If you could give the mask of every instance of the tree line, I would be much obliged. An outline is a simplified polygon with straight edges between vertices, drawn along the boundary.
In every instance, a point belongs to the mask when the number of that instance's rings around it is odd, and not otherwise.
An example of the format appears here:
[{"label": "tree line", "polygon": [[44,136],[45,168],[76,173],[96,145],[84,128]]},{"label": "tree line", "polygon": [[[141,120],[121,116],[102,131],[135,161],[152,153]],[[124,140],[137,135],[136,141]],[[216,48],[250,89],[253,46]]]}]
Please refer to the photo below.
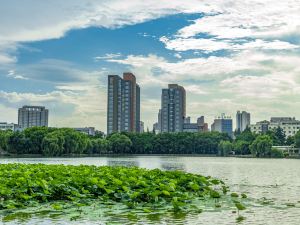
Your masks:
[{"label": "tree line", "polygon": [[257,157],[283,157],[277,150],[272,149],[272,145],[289,145],[294,144],[300,147],[300,132],[295,137],[286,139],[283,130],[279,128],[262,135],[254,134],[248,129],[242,132],[236,132],[234,140],[225,133],[212,132],[196,133],[188,133],[184,132],[178,133],[167,133],[155,134],[151,132],[141,133],[115,133],[105,137],[100,132],[95,136],[90,136],[70,128],[59,128],[34,127],[15,132],[9,131],[0,131],[0,150],[9,154],[35,154],[47,156],[58,156],[78,154],[204,154],[226,156],[230,154],[241,155],[247,155],[251,154]]},{"label": "tree line", "polygon": [[59,128],[33,127],[24,130],[15,132],[9,131],[0,131],[0,149],[10,154],[36,154],[48,156],[57,156],[77,154],[217,154],[218,150],[218,144],[222,141],[231,141],[230,137],[225,134],[215,132],[207,133],[199,133],[195,134],[189,133],[172,133],[155,134],[151,132],[143,133],[115,133],[106,137],[102,135],[90,136],[70,128]]},{"label": "tree line", "polygon": [[267,157],[280,158],[284,157],[284,153],[277,149],[272,146],[294,146],[300,149],[300,132],[293,136],[286,137],[283,128],[277,127],[276,129],[270,130],[263,134],[256,134],[251,132],[250,128],[245,129],[243,132],[235,132],[235,140],[231,142],[225,141],[221,141],[219,144],[219,155],[224,156],[228,155],[232,153],[236,155],[252,155],[255,157]]}]

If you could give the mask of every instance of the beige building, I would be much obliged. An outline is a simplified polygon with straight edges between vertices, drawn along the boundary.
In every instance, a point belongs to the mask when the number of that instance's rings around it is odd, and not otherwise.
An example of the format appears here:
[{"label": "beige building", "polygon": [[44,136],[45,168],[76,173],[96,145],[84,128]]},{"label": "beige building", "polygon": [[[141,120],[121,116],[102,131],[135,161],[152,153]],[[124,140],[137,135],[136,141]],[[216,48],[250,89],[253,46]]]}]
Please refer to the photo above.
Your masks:
[{"label": "beige building", "polygon": [[255,124],[253,124],[249,126],[252,132],[257,133],[265,133],[269,130],[272,130],[277,128],[278,127],[282,128],[286,136],[286,137],[293,136],[300,130],[300,121],[290,117],[272,117],[270,121],[262,121]]}]

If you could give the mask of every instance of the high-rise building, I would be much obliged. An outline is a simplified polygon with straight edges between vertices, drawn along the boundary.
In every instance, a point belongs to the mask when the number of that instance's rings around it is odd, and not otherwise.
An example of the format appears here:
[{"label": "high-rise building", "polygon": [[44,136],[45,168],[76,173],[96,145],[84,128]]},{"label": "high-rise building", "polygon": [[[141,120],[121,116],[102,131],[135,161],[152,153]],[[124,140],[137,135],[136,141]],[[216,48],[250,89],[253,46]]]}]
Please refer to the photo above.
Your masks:
[{"label": "high-rise building", "polygon": [[183,128],[184,120],[186,116],[186,94],[185,89],[177,84],[169,84],[167,89],[162,89],[161,102],[161,132],[182,132]]},{"label": "high-rise building", "polygon": [[220,115],[222,116],[217,117],[214,121],[214,122],[211,126],[211,131],[217,131],[223,133],[227,133],[231,138],[232,136],[232,131],[233,133],[232,125],[232,121],[231,117],[229,117],[224,114]]},{"label": "high-rise building", "polygon": [[43,106],[24,106],[21,108],[19,108],[18,113],[18,124],[20,128],[25,129],[31,127],[36,127],[34,126],[40,127],[44,127],[42,126],[48,127],[48,116],[49,114],[48,109],[47,109]]},{"label": "high-rise building", "polygon": [[201,132],[208,132],[208,125],[209,124],[205,123],[205,119],[204,116],[202,116],[197,119],[197,123]]},{"label": "high-rise building", "polygon": [[158,119],[156,123],[153,124],[153,130],[156,134],[161,132],[161,109],[159,109],[158,115],[157,119]]},{"label": "high-rise building", "polygon": [[197,124],[200,126],[204,126],[205,120],[204,121],[204,116],[202,116],[197,119]]},{"label": "high-rise building", "polygon": [[236,118],[236,130],[242,132],[249,126],[251,121],[250,120],[250,113],[249,113],[245,111],[239,112],[241,111],[237,111]]},{"label": "high-rise building", "polygon": [[123,73],[123,79],[117,75],[108,75],[108,96],[107,119],[107,133],[110,134],[114,132],[119,132],[123,131],[130,132],[140,132],[140,88],[136,81],[135,76],[131,73]]}]

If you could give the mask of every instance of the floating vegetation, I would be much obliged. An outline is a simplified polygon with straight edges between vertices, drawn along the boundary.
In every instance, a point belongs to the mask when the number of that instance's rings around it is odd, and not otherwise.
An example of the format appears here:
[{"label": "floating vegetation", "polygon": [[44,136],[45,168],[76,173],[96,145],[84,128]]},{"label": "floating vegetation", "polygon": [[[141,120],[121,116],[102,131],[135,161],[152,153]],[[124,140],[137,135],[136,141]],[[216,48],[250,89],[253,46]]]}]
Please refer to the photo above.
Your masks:
[{"label": "floating vegetation", "polygon": [[296,207],[296,204],[294,203],[286,203],[286,206],[289,207]]},{"label": "floating vegetation", "polygon": [[[239,195],[234,193],[227,195],[228,188],[223,181],[209,177],[187,173],[179,171],[162,171],[158,169],[150,170],[134,167],[129,168],[125,167],[114,167],[104,166],[100,167],[83,165],[78,166],[33,164],[29,165],[23,164],[0,164],[0,210],[9,212],[4,219],[9,220],[18,217],[29,218],[29,214],[20,212],[16,209],[23,209],[35,207],[40,207],[40,210],[34,210],[37,212],[49,211],[54,216],[60,215],[60,212],[67,211],[76,208],[76,214],[71,216],[71,221],[81,217],[85,213],[96,211],[100,206],[108,209],[107,213],[114,213],[116,204],[120,208],[129,210],[125,215],[131,220],[137,217],[135,211],[154,216],[159,212],[170,212],[174,213],[178,216],[188,213],[200,213],[211,206],[212,210],[227,205],[228,209],[235,207],[239,210],[244,210],[245,206],[237,199]],[[240,200],[246,197],[242,195]]]}]

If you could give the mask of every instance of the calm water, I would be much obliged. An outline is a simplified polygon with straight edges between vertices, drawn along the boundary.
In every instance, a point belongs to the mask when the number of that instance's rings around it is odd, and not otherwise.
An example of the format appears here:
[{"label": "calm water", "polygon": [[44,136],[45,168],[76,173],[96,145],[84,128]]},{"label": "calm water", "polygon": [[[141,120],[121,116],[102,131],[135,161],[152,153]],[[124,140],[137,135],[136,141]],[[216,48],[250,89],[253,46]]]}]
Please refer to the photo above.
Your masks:
[{"label": "calm water", "polygon": [[[300,160],[295,159],[252,159],[230,158],[200,157],[141,156],[136,157],[127,157],[71,158],[41,158],[0,159],[0,163],[11,163],[15,162],[22,163],[68,164],[77,165],[81,164],[94,165],[108,165],[113,166],[117,165],[136,166],[152,169],[157,168],[165,170],[180,170],[193,173],[207,175],[222,179],[228,185],[232,191],[247,193],[249,197],[253,198],[253,205],[241,214],[247,218],[240,224],[259,224],[264,225],[268,224],[272,225],[276,224],[285,225],[300,225]],[[163,219],[158,222],[153,223],[161,224],[235,224],[236,215],[227,210],[211,210],[197,215],[189,215],[185,217],[174,219]],[[46,219],[32,218],[24,224],[80,224],[84,222],[87,224],[105,224],[100,222],[90,221],[75,221],[71,222],[58,218],[52,220],[48,218]],[[272,204],[263,205],[258,203],[264,198]],[[286,203],[295,203],[296,207],[287,207]],[[145,221],[138,224],[148,224]],[[15,224],[15,221],[6,224]]]}]

